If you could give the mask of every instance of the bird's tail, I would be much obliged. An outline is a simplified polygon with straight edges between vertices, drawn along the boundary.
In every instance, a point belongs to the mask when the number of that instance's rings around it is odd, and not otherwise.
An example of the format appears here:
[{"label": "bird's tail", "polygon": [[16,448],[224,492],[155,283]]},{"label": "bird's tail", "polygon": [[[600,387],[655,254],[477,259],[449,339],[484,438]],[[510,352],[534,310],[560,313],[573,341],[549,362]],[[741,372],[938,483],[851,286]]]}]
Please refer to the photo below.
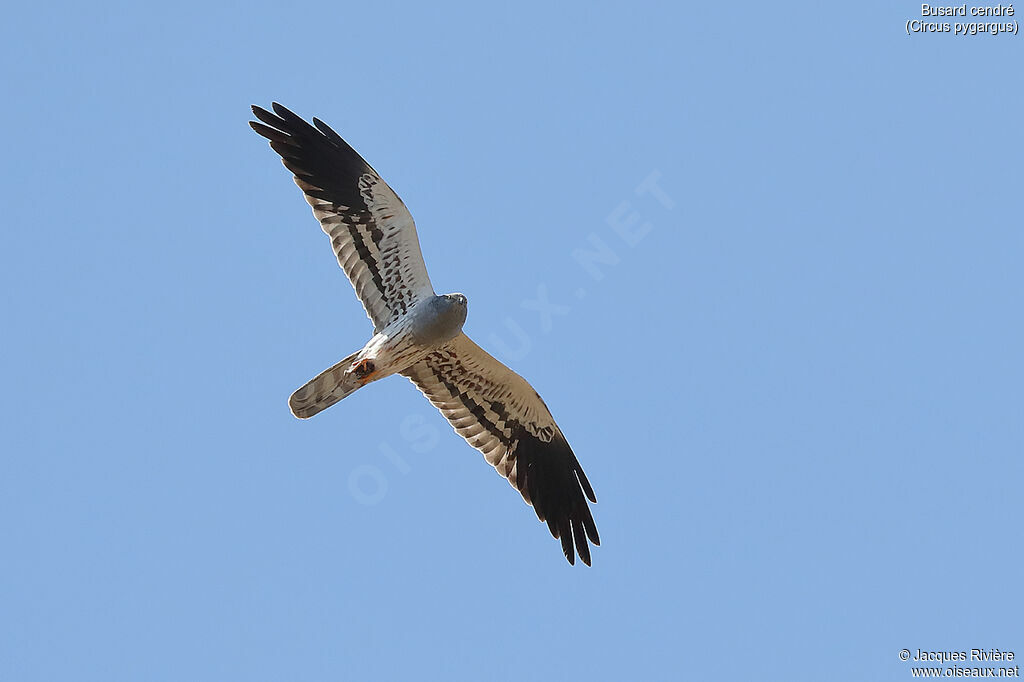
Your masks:
[{"label": "bird's tail", "polygon": [[293,415],[301,419],[307,419],[335,404],[356,390],[362,385],[357,377],[347,373],[347,369],[354,361],[358,351],[321,373],[293,393],[289,399],[289,406]]}]

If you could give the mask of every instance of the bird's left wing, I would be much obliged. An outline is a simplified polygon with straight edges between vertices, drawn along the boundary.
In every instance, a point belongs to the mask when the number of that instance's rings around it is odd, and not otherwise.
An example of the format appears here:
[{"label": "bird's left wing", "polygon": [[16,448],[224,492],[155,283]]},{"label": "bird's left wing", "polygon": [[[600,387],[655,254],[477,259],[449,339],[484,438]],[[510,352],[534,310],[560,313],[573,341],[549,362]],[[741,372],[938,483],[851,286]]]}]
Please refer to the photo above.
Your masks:
[{"label": "bird's left wing", "polygon": [[317,118],[310,124],[280,104],[273,103],[273,113],[254,105],[252,109],[259,122],[250,122],[251,127],[270,142],[304,194],[323,230],[330,238],[336,258],[348,277],[377,331],[402,315],[418,300],[434,294],[424,263],[412,217],[402,201],[369,164],[333,130]]},{"label": "bird's left wing", "polygon": [[540,396],[523,378],[484,351],[463,333],[402,373],[409,378],[452,425],[456,432],[484,455],[485,459],[521,493],[526,502],[532,505],[541,521],[546,521],[552,535],[561,540],[563,552],[571,565],[575,561],[574,545],[584,563],[590,565],[591,557],[587,539],[599,546],[600,540],[586,497],[596,503],[594,492],[578,461]]}]

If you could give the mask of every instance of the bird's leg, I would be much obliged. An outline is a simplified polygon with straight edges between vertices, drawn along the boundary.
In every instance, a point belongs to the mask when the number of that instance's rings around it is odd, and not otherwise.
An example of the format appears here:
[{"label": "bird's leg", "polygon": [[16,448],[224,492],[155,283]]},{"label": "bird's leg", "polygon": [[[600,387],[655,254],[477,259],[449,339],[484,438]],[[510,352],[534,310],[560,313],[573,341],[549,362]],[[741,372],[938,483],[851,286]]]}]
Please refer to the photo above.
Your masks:
[{"label": "bird's leg", "polygon": [[363,359],[357,363],[352,367],[351,372],[359,381],[361,386],[373,380],[375,373],[375,365],[373,361],[369,359]]}]

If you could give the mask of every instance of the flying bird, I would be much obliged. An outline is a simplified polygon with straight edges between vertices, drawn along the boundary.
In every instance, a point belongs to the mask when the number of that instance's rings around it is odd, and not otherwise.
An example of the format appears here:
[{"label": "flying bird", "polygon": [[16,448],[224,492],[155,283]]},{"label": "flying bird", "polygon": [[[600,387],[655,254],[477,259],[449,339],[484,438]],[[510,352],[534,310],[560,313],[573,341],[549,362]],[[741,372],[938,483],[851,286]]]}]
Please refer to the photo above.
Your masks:
[{"label": "flying bird", "polygon": [[372,338],[360,349],[318,375],[292,394],[288,403],[295,418],[308,419],[370,383],[397,373],[408,378],[442,414],[457,432],[515,487],[560,544],[571,565],[577,551],[584,564],[591,565],[590,543],[601,544],[587,500],[596,503],[594,491],[568,443],[539,394],[524,379],[476,345],[462,330],[467,314],[467,299],[460,293],[436,295],[429,280],[412,217],[402,201],[373,168],[331,128],[314,116],[312,125],[283,106],[273,102],[273,113],[257,106],[251,108],[257,120],[249,123],[259,135],[267,138],[305,196],[374,326]]}]

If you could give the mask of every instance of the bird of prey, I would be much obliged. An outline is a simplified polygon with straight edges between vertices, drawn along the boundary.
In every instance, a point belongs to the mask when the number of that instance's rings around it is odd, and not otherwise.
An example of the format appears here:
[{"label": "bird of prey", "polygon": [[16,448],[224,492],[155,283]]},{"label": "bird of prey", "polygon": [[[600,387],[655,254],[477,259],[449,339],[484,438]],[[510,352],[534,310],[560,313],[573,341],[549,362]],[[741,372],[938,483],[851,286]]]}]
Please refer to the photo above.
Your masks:
[{"label": "bird of prey", "polygon": [[596,503],[595,493],[574,454],[540,395],[521,377],[483,350],[461,331],[467,315],[467,299],[461,294],[436,295],[428,278],[413,219],[402,201],[377,172],[331,128],[315,117],[312,124],[275,102],[271,112],[254,105],[251,127],[268,140],[304,194],[375,329],[367,344],[297,389],[288,401],[293,414],[302,420],[313,416],[369,383],[397,373],[407,377],[445,417],[457,432],[521,493],[560,544],[569,564],[575,564],[574,546],[584,564],[591,565],[589,541],[599,546],[599,536],[586,498]]}]

